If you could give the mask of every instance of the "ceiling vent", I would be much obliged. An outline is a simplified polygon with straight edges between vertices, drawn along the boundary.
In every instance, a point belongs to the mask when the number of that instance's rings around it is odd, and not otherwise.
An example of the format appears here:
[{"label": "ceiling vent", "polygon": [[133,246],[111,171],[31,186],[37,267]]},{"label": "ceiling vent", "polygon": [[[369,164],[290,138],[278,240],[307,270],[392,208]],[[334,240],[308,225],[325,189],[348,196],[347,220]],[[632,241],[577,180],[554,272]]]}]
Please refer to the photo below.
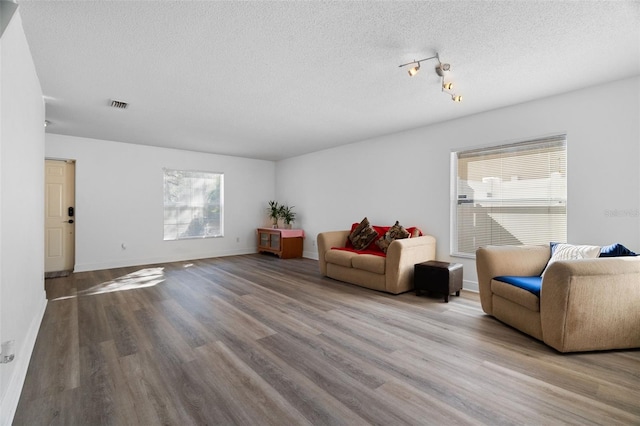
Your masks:
[{"label": "ceiling vent", "polygon": [[128,108],[129,104],[126,102],[112,99],[111,102],[110,106],[119,109],[124,109]]}]

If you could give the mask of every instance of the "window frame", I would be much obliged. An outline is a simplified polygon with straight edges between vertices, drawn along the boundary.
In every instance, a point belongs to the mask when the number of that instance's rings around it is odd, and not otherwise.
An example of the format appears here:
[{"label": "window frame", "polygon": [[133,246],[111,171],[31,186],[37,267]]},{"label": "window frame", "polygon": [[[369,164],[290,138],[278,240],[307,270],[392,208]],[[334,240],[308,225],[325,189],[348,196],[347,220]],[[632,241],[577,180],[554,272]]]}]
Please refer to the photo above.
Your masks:
[{"label": "window frame", "polygon": [[[465,198],[459,198],[459,174],[458,164],[461,157],[470,157],[494,154],[501,155],[511,152],[532,152],[536,149],[543,149],[546,144],[551,149],[558,148],[563,152],[564,162],[558,166],[562,171],[561,175],[564,180],[564,198],[559,198],[561,204],[555,206],[550,204],[542,206],[548,209],[560,206],[564,211],[564,238],[557,238],[566,240],[567,228],[567,205],[568,191],[567,184],[568,180],[567,167],[568,146],[566,133],[558,133],[552,135],[536,138],[495,144],[491,144],[460,149],[452,149],[450,159],[450,168],[451,172],[450,183],[450,256],[475,259],[475,248],[472,253],[463,251],[459,248],[459,238],[460,232],[458,220],[458,207]],[[496,198],[496,201],[510,200],[505,198]],[[520,201],[526,198],[512,199],[510,201]],[[504,245],[499,243],[492,242],[493,245]],[[479,244],[478,247],[486,244]]]},{"label": "window frame", "polygon": [[[220,238],[224,237],[224,173],[222,172],[164,167],[162,170],[163,182],[163,241],[176,241],[197,239]],[[196,174],[208,175],[208,179],[213,179],[218,181],[218,198],[215,203],[206,203],[204,193],[201,197],[200,202],[194,205],[192,200],[182,208],[196,210],[200,209],[202,212],[202,218],[199,223],[195,223],[195,226],[203,226],[203,235],[194,235],[180,236],[180,226],[186,225],[178,220],[173,224],[167,222],[168,207],[167,192],[168,190],[167,185],[168,173],[176,172],[184,174],[184,178],[191,180],[198,178]],[[218,232],[213,234],[206,233],[206,223],[205,210],[212,205],[217,207],[217,217]],[[167,236],[167,226],[176,226],[175,237]],[[180,200],[170,207],[176,209],[180,208]],[[193,186],[189,186],[188,191],[193,194]],[[196,218],[194,217],[187,226],[189,228]],[[173,214],[178,216],[178,213]]]}]

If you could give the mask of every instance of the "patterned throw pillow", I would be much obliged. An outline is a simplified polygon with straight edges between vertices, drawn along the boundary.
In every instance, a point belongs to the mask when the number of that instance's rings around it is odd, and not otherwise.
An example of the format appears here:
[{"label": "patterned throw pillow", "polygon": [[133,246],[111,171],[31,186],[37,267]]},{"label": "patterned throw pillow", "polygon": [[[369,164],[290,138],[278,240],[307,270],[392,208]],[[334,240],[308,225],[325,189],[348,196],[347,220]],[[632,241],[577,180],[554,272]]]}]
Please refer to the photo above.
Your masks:
[{"label": "patterned throw pillow", "polygon": [[394,240],[407,238],[411,235],[404,227],[399,224],[399,221],[396,221],[394,225],[387,231],[383,237],[376,241],[376,245],[385,253],[386,253],[389,246]]},{"label": "patterned throw pillow", "polygon": [[601,248],[600,246],[583,245],[576,245],[560,243],[551,243],[551,250],[552,254],[550,259],[541,275],[543,276],[550,265],[556,261],[582,259],[593,259],[599,256]]},{"label": "patterned throw pillow", "polygon": [[355,229],[351,233],[349,236],[349,240],[350,240],[356,250],[364,250],[376,237],[377,239],[378,234],[371,226],[366,216]]}]

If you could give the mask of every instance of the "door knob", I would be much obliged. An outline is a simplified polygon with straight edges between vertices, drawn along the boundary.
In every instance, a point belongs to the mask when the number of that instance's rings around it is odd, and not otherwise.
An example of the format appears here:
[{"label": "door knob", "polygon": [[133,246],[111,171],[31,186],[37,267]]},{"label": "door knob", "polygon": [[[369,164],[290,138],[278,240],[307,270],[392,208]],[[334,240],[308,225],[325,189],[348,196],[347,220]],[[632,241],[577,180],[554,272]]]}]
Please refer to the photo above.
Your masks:
[{"label": "door knob", "polygon": [[70,219],[70,220],[63,222],[66,223],[70,223],[70,224],[74,223],[74,220]]}]

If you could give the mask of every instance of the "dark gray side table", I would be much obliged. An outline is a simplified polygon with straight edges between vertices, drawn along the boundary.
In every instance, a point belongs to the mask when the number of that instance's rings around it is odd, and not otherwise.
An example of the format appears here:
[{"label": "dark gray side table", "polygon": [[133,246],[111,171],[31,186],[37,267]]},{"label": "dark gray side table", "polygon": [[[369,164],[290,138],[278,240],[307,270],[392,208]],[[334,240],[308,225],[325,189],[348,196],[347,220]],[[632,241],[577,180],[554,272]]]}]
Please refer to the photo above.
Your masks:
[{"label": "dark gray side table", "polygon": [[414,265],[414,286],[416,295],[420,295],[421,291],[437,293],[444,295],[444,301],[448,303],[450,295],[455,292],[456,296],[460,296],[460,291],[463,286],[462,282],[463,276],[463,264],[436,261],[432,260]]}]

